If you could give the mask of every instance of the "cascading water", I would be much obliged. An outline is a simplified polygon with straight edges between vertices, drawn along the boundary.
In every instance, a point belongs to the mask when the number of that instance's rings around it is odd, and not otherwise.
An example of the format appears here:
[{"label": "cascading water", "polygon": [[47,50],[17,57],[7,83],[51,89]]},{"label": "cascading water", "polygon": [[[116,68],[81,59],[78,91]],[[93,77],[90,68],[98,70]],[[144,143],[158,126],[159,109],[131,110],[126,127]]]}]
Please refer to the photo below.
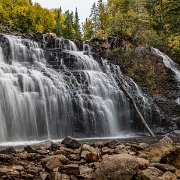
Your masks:
[{"label": "cascading water", "polygon": [[177,67],[177,63],[176,65],[168,56],[161,52],[157,49],[156,48],[152,48],[153,53],[161,57],[162,57],[163,62],[165,66],[171,70],[174,74],[177,84],[179,91],[179,97],[177,97],[176,101],[180,106],[180,71]]},{"label": "cascading water", "polygon": [[[55,47],[45,53],[39,46],[37,42],[15,36],[7,35],[1,35],[0,62],[0,125],[0,142],[17,141],[42,140],[47,138],[56,139],[60,139],[69,135],[75,137],[93,137],[114,136],[118,135],[124,131],[131,131],[130,126],[133,118],[130,104],[125,95],[120,89],[117,84],[115,74],[111,68],[104,70],[109,67],[104,59],[102,65],[84,52],[77,51],[77,48],[74,43],[68,40],[57,39]],[[139,91],[138,93],[137,85],[133,82],[136,88],[137,96],[141,98],[143,102],[147,101]],[[122,79],[123,75],[119,72],[116,72]],[[127,80],[124,77],[124,81],[128,84]],[[54,69],[49,67],[56,67]]]}]

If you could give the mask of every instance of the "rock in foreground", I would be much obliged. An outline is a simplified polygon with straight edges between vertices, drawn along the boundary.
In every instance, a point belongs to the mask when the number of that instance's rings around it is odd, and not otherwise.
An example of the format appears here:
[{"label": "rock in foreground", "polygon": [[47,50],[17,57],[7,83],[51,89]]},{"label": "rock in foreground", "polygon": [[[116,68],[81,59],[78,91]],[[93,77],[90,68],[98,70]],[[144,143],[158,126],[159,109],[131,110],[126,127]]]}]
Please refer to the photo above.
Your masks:
[{"label": "rock in foreground", "polygon": [[157,143],[144,144],[143,142],[139,143],[123,143],[115,140],[105,142],[101,141],[90,143],[81,143],[72,138],[68,137],[61,142],[63,143],[55,144],[49,140],[34,146],[26,146],[22,152],[11,151],[0,151],[0,179],[16,179],[14,180],[23,179],[48,180],[175,180],[180,178],[180,150],[179,152],[180,143],[175,143],[169,138],[165,137]]}]

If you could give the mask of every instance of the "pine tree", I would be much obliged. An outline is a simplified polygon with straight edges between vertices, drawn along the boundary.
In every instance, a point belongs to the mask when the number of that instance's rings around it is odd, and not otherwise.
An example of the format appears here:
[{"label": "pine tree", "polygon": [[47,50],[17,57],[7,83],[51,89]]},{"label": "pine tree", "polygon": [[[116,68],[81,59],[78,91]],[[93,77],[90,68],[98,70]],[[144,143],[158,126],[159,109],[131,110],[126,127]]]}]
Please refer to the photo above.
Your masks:
[{"label": "pine tree", "polygon": [[93,36],[95,36],[98,29],[99,16],[98,15],[98,8],[95,2],[94,3],[93,5],[92,5],[90,17],[93,24],[93,28],[94,34]]},{"label": "pine tree", "polygon": [[57,11],[56,19],[56,23],[55,32],[58,36],[62,36],[63,34],[63,30],[61,17],[62,13],[61,6]]},{"label": "pine tree", "polygon": [[94,36],[93,25],[92,21],[91,20],[86,18],[86,20],[84,24],[83,25],[83,38],[84,40],[88,40],[92,38]]},{"label": "pine tree", "polygon": [[70,10],[66,11],[64,15],[65,15],[65,19],[64,24],[65,27],[63,31],[63,37],[69,39],[75,39],[75,31],[73,25],[73,12],[69,12],[69,11]]},{"label": "pine tree", "polygon": [[78,12],[76,7],[75,15],[74,24],[75,35],[75,39],[81,39],[81,32],[79,22],[79,17]]}]

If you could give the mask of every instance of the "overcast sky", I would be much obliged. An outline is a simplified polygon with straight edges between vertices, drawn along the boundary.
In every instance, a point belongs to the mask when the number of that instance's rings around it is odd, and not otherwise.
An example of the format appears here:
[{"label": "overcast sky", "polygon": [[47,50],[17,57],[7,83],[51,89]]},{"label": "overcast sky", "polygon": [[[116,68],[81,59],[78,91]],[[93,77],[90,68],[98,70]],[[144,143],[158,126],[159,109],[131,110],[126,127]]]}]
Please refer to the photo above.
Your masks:
[{"label": "overcast sky", "polygon": [[87,17],[89,17],[91,9],[93,3],[99,1],[97,0],[33,0],[33,2],[37,2],[43,6],[41,7],[45,7],[49,9],[55,8],[59,8],[61,6],[63,11],[69,10],[74,11],[75,11],[76,7],[78,8],[79,15],[81,23],[82,22],[84,22]]}]

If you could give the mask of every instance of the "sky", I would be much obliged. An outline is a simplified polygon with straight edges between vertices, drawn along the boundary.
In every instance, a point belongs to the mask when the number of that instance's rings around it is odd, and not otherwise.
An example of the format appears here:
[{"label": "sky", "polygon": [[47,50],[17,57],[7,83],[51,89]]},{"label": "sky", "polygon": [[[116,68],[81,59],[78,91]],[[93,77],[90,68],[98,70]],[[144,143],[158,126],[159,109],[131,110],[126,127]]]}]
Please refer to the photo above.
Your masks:
[{"label": "sky", "polygon": [[79,15],[80,21],[81,23],[85,21],[87,17],[89,17],[91,10],[92,5],[93,3],[99,1],[97,0],[33,0],[33,2],[37,2],[42,5],[41,6],[49,9],[62,7],[63,12],[67,10],[75,11],[76,7],[78,8]]}]

